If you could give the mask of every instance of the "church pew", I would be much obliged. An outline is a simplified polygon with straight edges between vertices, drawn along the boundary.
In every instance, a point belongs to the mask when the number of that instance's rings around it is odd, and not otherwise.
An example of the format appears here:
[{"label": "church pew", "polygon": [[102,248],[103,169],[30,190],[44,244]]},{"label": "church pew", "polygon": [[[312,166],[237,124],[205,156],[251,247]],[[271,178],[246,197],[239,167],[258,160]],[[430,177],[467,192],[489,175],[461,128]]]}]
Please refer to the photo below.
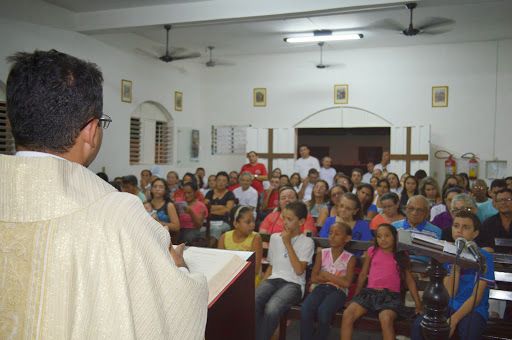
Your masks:
[{"label": "church pew", "polygon": [[[483,336],[483,339],[512,339],[512,323],[501,319],[489,319],[487,329]],[[286,340],[286,331],[288,320],[300,320],[301,316],[301,309],[300,304],[292,307],[288,313],[280,319],[279,340]],[[362,329],[377,332],[381,331],[380,323],[377,317],[367,315],[359,319],[354,325],[354,329]],[[395,322],[395,330],[397,335],[410,336],[411,320],[399,320]],[[490,289],[490,298],[505,301],[512,301],[512,291],[500,289]],[[374,243],[371,242],[357,241],[352,241],[345,246],[347,251],[365,250]],[[508,283],[512,283],[512,273],[508,272],[495,272],[495,277],[497,282]],[[411,261],[411,272],[416,273],[423,274],[427,272],[427,266],[422,263]],[[329,247],[328,238],[313,237],[315,244],[315,248],[320,247],[324,248]],[[332,325],[340,328],[343,315],[343,311],[339,311],[333,318]],[[507,254],[497,254],[497,260],[507,264],[511,263],[512,256]],[[420,280],[417,283],[419,291],[423,291],[429,282]]]}]

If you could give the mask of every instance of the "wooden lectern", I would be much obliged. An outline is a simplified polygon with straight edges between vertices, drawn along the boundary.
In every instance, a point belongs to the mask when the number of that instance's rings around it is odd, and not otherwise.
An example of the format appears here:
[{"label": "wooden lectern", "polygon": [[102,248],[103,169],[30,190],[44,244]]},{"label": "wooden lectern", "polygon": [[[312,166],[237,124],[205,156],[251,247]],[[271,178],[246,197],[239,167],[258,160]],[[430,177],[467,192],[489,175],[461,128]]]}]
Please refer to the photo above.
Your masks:
[{"label": "wooden lectern", "polygon": [[[431,258],[430,264],[428,270],[430,277],[430,281],[423,293],[423,303],[425,312],[423,321],[421,323],[423,336],[428,340],[439,339],[449,339],[449,335],[450,329],[447,320],[448,305],[450,298],[448,292],[444,286],[443,280],[447,273],[443,266],[446,263],[454,263],[456,256],[430,247],[418,244],[412,242],[411,232],[403,230],[398,230],[399,250],[407,250],[416,255],[427,256]],[[464,258],[460,258],[456,261],[461,268],[479,269],[479,264],[475,261],[470,261]]]},{"label": "wooden lectern", "polygon": [[255,334],[255,254],[253,253],[248,260],[247,264],[242,270],[231,282],[218,297],[218,298],[210,303],[208,310],[208,316],[206,328],[206,340],[239,340],[241,339],[254,340]]}]

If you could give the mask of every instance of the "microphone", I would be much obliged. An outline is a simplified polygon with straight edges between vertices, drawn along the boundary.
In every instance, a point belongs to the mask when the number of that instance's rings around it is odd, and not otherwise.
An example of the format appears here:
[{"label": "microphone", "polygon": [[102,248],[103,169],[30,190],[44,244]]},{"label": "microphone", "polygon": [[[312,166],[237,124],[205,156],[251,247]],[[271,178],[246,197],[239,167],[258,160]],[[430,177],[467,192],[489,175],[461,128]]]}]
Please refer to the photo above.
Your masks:
[{"label": "microphone", "polygon": [[486,268],[486,262],[483,256],[482,256],[478,247],[474,241],[470,241],[466,243],[466,246],[469,251],[478,263],[479,263],[481,272],[485,272]]},{"label": "microphone", "polygon": [[475,242],[471,241],[467,242],[466,241],[466,246],[469,251],[475,259],[477,261],[479,261],[481,257],[480,251],[479,251],[478,247]]},{"label": "microphone", "polygon": [[462,252],[466,246],[467,242],[463,237],[460,237],[455,240],[455,245],[457,249],[456,256],[459,256]]}]

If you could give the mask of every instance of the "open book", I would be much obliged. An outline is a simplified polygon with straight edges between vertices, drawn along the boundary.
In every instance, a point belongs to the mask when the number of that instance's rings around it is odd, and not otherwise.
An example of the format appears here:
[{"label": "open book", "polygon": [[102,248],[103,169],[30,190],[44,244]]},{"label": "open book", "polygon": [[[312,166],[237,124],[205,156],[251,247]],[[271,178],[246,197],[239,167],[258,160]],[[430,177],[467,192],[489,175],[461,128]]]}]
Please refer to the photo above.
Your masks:
[{"label": "open book", "polygon": [[201,273],[206,276],[209,290],[208,304],[210,307],[222,293],[245,267],[249,258],[253,252],[222,250],[209,248],[189,247],[184,252],[183,257],[191,273]]}]

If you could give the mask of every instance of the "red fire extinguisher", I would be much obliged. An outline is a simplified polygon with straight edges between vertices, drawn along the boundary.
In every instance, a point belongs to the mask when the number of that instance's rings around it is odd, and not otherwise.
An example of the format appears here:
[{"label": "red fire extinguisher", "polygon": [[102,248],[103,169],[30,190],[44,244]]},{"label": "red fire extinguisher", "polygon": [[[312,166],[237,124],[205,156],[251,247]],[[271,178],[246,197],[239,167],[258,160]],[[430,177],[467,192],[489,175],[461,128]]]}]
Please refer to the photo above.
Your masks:
[{"label": "red fire extinguisher", "polygon": [[455,159],[454,160],[453,155],[450,154],[444,163],[445,163],[445,174],[446,176],[451,175],[455,175],[457,172],[457,163]]},{"label": "red fire extinguisher", "polygon": [[461,156],[461,158],[469,159],[468,162],[468,176],[470,180],[474,180],[478,178],[478,170],[479,164],[478,159],[475,154],[471,153],[466,153]]},{"label": "red fire extinguisher", "polygon": [[445,159],[444,163],[445,169],[445,176],[454,175],[457,173],[457,163],[452,154],[444,150],[438,150],[435,154],[434,156],[438,159]]}]

